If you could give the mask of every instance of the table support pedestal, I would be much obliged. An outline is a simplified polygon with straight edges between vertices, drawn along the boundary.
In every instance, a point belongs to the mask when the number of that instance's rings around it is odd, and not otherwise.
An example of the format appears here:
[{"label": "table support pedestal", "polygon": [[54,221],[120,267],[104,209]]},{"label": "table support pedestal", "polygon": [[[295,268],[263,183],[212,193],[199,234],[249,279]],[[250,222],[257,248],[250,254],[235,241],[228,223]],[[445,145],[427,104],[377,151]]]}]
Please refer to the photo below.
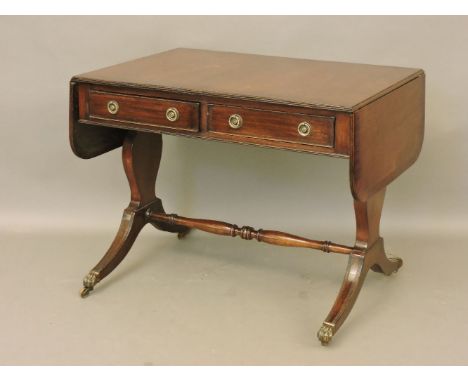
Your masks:
[{"label": "table support pedestal", "polygon": [[356,241],[353,247],[324,241],[312,240],[282,232],[267,230],[256,230],[248,226],[239,227],[233,224],[212,220],[187,218],[165,213],[161,200],[155,195],[155,187],[162,151],[162,138],[160,134],[133,132],[126,136],[123,146],[123,166],[129,182],[131,193],[131,202],[124,212],[120,227],[116,236],[108,251],[100,261],[83,280],[82,298],[87,296],[97,283],[105,278],[124,259],[144,225],[149,223],[161,230],[177,233],[180,239],[191,229],[197,229],[216,234],[233,237],[238,236],[247,240],[255,239],[270,244],[292,247],[302,247],[343,254],[350,257],[341,288],[333,306],[317,334],[322,345],[328,344],[348,316],[356,300],[369,269],[388,275],[397,271],[402,265],[402,260],[398,258],[387,258],[384,249],[383,239],[380,237],[379,228],[385,193],[385,187],[365,201],[354,200],[354,206],[356,221]]},{"label": "table support pedestal", "polygon": [[341,288],[333,306],[318,332],[317,336],[323,345],[327,345],[331,340],[334,335],[344,322],[353,307],[369,269],[386,275],[390,275],[395,272],[401,267],[403,262],[400,258],[387,258],[384,249],[383,238],[380,237],[380,222],[386,188],[384,188],[375,194],[365,202],[354,200],[354,206],[356,221],[356,237],[355,250],[350,255],[347,267]]},{"label": "table support pedestal", "polygon": [[[132,132],[127,134],[123,146],[122,156],[124,169],[130,186],[131,194],[131,200],[129,205],[124,211],[120,227],[114,240],[106,253],[99,263],[90,271],[83,281],[82,297],[86,297],[95,285],[113,271],[118,264],[124,259],[142,228],[148,222],[145,213],[148,208],[160,212],[164,212],[161,200],[155,196],[155,188],[162,152],[162,138],[161,134],[139,133]],[[189,229],[185,227],[154,222],[154,226],[159,229],[184,235]]]}]

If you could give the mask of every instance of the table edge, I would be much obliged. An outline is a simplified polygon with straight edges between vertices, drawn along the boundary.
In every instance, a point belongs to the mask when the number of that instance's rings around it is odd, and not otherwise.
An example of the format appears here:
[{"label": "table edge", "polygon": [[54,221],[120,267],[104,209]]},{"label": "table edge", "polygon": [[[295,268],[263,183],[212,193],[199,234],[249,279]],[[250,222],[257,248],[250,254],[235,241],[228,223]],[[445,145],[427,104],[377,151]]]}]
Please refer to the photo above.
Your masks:
[{"label": "table edge", "polygon": [[424,70],[420,69],[399,81],[368,98],[350,107],[338,105],[320,104],[301,102],[297,102],[280,99],[276,99],[264,97],[249,96],[238,94],[211,92],[193,89],[169,87],[149,84],[139,84],[124,82],[103,80],[99,80],[79,75],[75,75],[70,79],[70,83],[85,83],[103,85],[126,87],[135,89],[139,89],[163,91],[174,93],[199,95],[216,97],[228,99],[236,99],[246,101],[252,101],[302,107],[307,107],[326,110],[352,113],[368,104],[402,86],[420,76],[424,74]]}]

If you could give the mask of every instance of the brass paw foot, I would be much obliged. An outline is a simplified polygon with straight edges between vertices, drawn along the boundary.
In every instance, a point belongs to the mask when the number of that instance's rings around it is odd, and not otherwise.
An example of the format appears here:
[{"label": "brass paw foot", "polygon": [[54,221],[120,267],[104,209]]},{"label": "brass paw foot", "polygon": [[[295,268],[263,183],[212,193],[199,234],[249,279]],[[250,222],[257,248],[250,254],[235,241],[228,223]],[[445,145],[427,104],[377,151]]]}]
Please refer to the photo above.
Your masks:
[{"label": "brass paw foot", "polygon": [[392,272],[394,273],[398,272],[398,271],[402,266],[403,264],[403,260],[401,258],[397,257],[389,257],[389,261],[396,264],[396,269]]},{"label": "brass paw foot", "polygon": [[332,340],[333,335],[334,325],[326,322],[324,322],[319,330],[317,334],[318,339],[320,340],[321,344],[325,346],[326,345]]},{"label": "brass paw foot", "polygon": [[99,282],[98,275],[99,277],[99,273],[95,271],[91,271],[83,280],[83,287],[80,292],[80,296],[83,298],[87,296],[93,290],[95,285]]}]

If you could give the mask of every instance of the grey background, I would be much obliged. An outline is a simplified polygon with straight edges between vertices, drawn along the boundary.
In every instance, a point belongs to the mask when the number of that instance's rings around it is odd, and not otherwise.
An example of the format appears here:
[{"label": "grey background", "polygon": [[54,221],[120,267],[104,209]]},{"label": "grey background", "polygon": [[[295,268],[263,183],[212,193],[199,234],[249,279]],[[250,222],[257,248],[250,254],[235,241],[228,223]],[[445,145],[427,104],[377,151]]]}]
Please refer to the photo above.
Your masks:
[{"label": "grey background", "polygon": [[[201,364],[324,363],[466,363],[468,327],[462,320],[468,288],[463,272],[468,214],[466,168],[468,164],[467,148],[468,18],[464,17],[175,17],[0,17],[0,113],[1,117],[0,142],[0,227],[4,265],[0,272],[2,300],[10,304],[9,314],[1,317],[10,351],[0,350],[0,363],[92,363],[131,364],[188,363]],[[187,47],[295,57],[423,68],[426,73],[426,133],[420,160],[388,188],[381,229],[388,249],[405,258],[403,272],[389,281],[370,275],[357,306],[330,348],[323,351],[313,337],[336,295],[344,269],[344,260],[305,251],[268,247],[195,233],[181,243],[170,236],[147,229],[127,260],[115,272],[114,280],[84,303],[75,297],[81,278],[103,254],[118,226],[122,210],[128,202],[129,193],[118,150],[86,162],[73,156],[68,143],[68,81],[73,75],[176,47]],[[166,136],[157,189],[167,211],[189,216],[213,218],[256,227],[282,230],[315,238],[353,244],[354,220],[346,160],[253,147]],[[129,304],[149,319],[133,328],[134,321],[119,323],[113,336],[107,337],[101,320],[114,320],[103,308],[128,310]],[[171,301],[172,317],[143,311],[147,303],[134,295],[153,296],[166,276],[168,292],[151,300],[164,307],[163,300]],[[268,283],[290,288],[303,306],[289,305],[290,295],[265,307],[271,289],[261,289]],[[154,342],[138,343],[142,337],[166,340],[166,351],[155,350]],[[170,293],[173,280],[178,280],[182,302],[178,305]],[[290,320],[267,313],[289,307]],[[199,321],[198,332],[187,329],[184,317]],[[83,351],[89,347],[86,333],[93,333],[95,354]],[[349,358],[348,353],[361,344],[361,358]],[[200,289],[184,283],[184,277],[196,277]],[[128,350],[128,344],[148,350],[137,354]],[[157,257],[170,262],[159,265],[150,267]],[[248,285],[248,272],[259,272],[263,278],[252,277]],[[230,301],[215,293],[225,288]],[[212,272],[220,263],[227,274]],[[286,279],[281,279],[283,266],[290,270]],[[178,253],[181,264],[167,256]],[[46,342],[39,352],[34,341]],[[179,321],[179,330],[166,329]],[[242,328],[232,324],[247,319]],[[386,305],[387,293],[395,295]],[[24,327],[34,328],[25,336]],[[144,335],[137,328],[148,328]]]}]

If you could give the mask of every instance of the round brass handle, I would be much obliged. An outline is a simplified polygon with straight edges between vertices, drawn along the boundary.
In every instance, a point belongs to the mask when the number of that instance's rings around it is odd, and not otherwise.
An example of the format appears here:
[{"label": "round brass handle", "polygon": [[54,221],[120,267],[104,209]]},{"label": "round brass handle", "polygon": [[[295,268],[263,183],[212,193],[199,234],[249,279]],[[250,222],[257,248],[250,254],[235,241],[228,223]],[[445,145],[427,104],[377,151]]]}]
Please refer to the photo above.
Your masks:
[{"label": "round brass handle", "polygon": [[305,137],[309,135],[312,129],[311,125],[309,123],[305,122],[301,122],[298,126],[298,132],[301,136]]},{"label": "round brass handle", "polygon": [[174,122],[178,120],[180,116],[179,113],[179,112],[175,107],[171,107],[166,110],[166,117],[170,122]]},{"label": "round brass handle", "polygon": [[107,103],[107,109],[109,113],[113,114],[117,114],[117,113],[119,109],[119,105],[117,101],[113,100],[112,100]]},{"label": "round brass handle", "polygon": [[228,122],[230,127],[236,129],[241,128],[243,123],[243,120],[241,116],[237,114],[233,114],[229,116]]}]

